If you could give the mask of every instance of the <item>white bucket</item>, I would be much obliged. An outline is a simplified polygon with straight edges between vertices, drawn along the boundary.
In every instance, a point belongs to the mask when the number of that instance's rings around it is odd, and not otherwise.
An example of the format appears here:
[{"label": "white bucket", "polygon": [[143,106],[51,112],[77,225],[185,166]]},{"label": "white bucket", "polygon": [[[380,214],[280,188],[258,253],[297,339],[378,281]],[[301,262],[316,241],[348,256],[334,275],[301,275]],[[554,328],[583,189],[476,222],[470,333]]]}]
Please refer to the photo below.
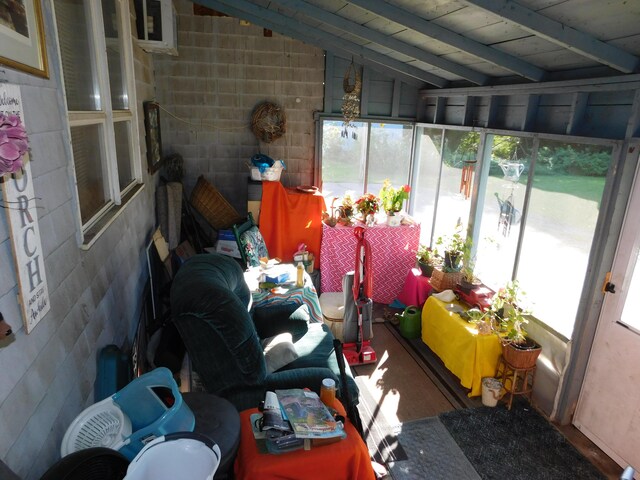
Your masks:
[{"label": "white bucket", "polygon": [[184,472],[188,472],[188,478],[192,480],[212,480],[221,460],[221,453],[219,447],[206,439],[210,446],[197,439],[204,437],[188,432],[180,432],[160,437],[147,444],[136,456],[129,465],[124,480],[174,480],[186,477]]},{"label": "white bucket", "polygon": [[503,386],[501,382],[495,378],[491,377],[486,377],[482,379],[482,402],[483,406],[494,407],[497,405],[498,400],[502,397],[502,393],[501,393]]}]

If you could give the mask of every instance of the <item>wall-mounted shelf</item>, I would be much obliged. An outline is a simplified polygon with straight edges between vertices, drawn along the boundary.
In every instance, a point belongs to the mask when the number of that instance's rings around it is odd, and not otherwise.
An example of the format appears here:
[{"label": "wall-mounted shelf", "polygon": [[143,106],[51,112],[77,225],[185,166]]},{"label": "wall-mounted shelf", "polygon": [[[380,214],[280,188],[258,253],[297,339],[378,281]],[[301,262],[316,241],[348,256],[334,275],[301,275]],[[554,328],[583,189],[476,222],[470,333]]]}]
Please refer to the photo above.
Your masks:
[{"label": "wall-mounted shelf", "polygon": [[177,36],[176,11],[171,0],[135,0],[136,20],[138,43],[142,49],[148,52],[177,55]]}]

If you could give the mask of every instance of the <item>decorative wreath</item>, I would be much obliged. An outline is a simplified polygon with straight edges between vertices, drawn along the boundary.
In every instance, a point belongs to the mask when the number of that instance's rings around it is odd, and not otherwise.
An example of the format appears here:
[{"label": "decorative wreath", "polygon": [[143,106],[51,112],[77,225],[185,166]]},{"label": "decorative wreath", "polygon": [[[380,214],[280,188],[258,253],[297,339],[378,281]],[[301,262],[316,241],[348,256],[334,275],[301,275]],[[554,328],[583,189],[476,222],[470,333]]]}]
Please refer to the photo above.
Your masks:
[{"label": "decorative wreath", "polygon": [[251,129],[258,139],[266,143],[270,143],[284,135],[286,132],[286,116],[283,108],[273,103],[265,102],[256,106],[252,114]]}]

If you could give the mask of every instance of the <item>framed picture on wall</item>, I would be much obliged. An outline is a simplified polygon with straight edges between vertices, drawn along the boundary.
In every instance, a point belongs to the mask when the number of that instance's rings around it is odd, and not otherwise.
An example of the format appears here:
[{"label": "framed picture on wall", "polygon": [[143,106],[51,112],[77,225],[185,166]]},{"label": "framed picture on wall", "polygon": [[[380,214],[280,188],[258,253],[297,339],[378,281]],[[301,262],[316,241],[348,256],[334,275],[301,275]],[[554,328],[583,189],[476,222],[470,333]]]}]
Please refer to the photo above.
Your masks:
[{"label": "framed picture on wall", "polygon": [[39,0],[1,0],[0,5],[0,64],[28,73],[42,77],[48,78],[48,69],[42,12]]},{"label": "framed picture on wall", "polygon": [[159,104],[153,101],[147,101],[143,103],[145,120],[146,145],[147,153],[148,169],[151,174],[155,173],[162,165],[162,149],[160,125]]}]

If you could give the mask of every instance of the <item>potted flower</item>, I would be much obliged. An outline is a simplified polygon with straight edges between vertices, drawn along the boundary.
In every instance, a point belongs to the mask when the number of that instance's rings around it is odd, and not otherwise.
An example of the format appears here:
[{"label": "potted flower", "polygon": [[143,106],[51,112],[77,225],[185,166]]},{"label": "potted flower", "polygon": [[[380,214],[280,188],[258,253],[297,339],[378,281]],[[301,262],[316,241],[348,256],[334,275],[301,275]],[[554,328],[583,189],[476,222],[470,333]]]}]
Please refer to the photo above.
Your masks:
[{"label": "potted flower", "polygon": [[436,260],[435,252],[431,248],[424,244],[420,244],[416,256],[417,260],[423,276],[429,277],[432,275],[434,267]]},{"label": "potted flower", "polygon": [[370,193],[366,193],[356,200],[355,204],[356,210],[362,214],[365,222],[369,226],[375,223],[374,215],[379,211],[380,203],[379,199],[374,195]]},{"label": "potted flower", "polygon": [[379,196],[381,200],[382,206],[387,214],[387,222],[389,226],[396,226],[400,225],[400,216],[396,214],[402,210],[404,201],[409,199],[409,193],[411,189],[409,185],[405,185],[399,188],[393,187],[388,179],[385,179],[381,190]]}]

